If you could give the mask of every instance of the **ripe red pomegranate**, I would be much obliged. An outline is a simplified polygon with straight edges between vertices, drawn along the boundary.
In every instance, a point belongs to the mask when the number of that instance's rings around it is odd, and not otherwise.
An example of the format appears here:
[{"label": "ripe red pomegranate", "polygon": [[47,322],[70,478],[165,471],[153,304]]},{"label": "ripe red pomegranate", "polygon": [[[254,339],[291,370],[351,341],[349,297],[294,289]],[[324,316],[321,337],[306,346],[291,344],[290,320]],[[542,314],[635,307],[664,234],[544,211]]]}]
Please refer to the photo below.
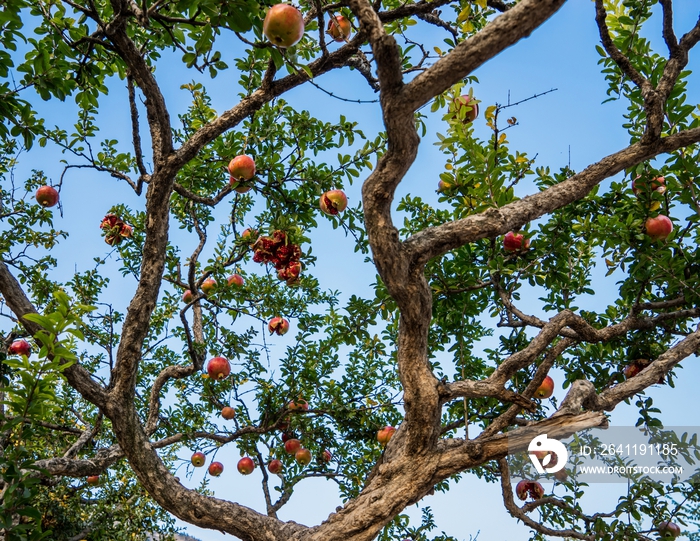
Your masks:
[{"label": "ripe red pomegranate", "polygon": [[273,474],[278,474],[282,471],[283,467],[283,465],[281,461],[277,459],[272,459],[268,464],[268,471]]},{"label": "ripe red pomegranate", "polygon": [[56,189],[50,186],[42,186],[37,189],[35,196],[36,199],[39,204],[46,208],[55,206],[59,200],[59,195]]},{"label": "ripe red pomegranate", "polygon": [[93,475],[87,477],[87,484],[93,486],[94,486],[98,485],[100,481],[99,476],[100,475]]},{"label": "ripe red pomegranate", "polygon": [[8,348],[8,353],[12,355],[23,355],[29,357],[31,350],[30,344],[25,340],[15,340]]},{"label": "ripe red pomegranate", "polygon": [[291,47],[300,41],[304,33],[304,24],[303,17],[297,8],[289,4],[280,3],[270,8],[267,13],[263,23],[263,32],[270,42],[279,47],[284,48]]},{"label": "ripe red pomegranate", "polygon": [[660,523],[658,527],[658,531],[662,539],[675,539],[680,535],[681,531],[680,527],[676,523],[668,521],[665,521]]},{"label": "ripe red pomegranate", "polygon": [[328,24],[326,33],[336,42],[343,42],[351,35],[351,24],[349,20],[342,15],[336,15],[338,16],[331,17]]},{"label": "ripe red pomegranate", "polygon": [[210,378],[216,380],[222,379],[226,377],[230,374],[230,363],[226,358],[222,357],[214,357],[208,362],[207,367],[207,372]]},{"label": "ripe red pomegranate", "polygon": [[218,477],[223,472],[224,468],[223,464],[220,462],[216,461],[211,463],[208,469],[208,471],[211,476]]},{"label": "ripe red pomegranate", "polygon": [[298,463],[302,465],[308,465],[311,461],[311,454],[309,450],[304,448],[300,448],[295,454],[295,459]]},{"label": "ripe red pomegranate", "polygon": [[541,399],[545,399],[551,397],[553,393],[554,387],[554,381],[550,376],[546,376],[542,383],[534,393],[535,398]]},{"label": "ripe red pomegranate", "polygon": [[256,169],[254,160],[250,156],[244,155],[238,155],[231,160],[228,166],[228,170],[232,180],[250,180],[255,175]]},{"label": "ripe red pomegranate", "polygon": [[241,288],[244,284],[244,280],[242,276],[238,274],[233,274],[228,277],[227,280],[228,285],[233,287],[236,288]]},{"label": "ripe red pomegranate", "polygon": [[200,467],[204,465],[206,457],[205,457],[204,453],[198,451],[194,453],[193,454],[191,458],[191,463],[196,467]]},{"label": "ripe red pomegranate", "polygon": [[285,441],[284,446],[285,450],[288,454],[293,455],[301,448],[301,444],[300,440],[295,438]]},{"label": "ripe red pomegranate", "polygon": [[527,250],[529,247],[530,243],[529,239],[524,238],[524,235],[515,233],[511,231],[504,236],[503,242],[503,246],[506,251],[511,252],[517,252]]},{"label": "ripe red pomegranate", "polygon": [[655,217],[647,219],[645,226],[646,232],[652,240],[662,240],[667,238],[673,230],[673,225],[670,219],[664,215],[659,215]]},{"label": "ripe red pomegranate", "polygon": [[248,475],[254,471],[255,465],[254,461],[249,457],[242,457],[237,464],[237,468],[240,473],[244,475]]}]

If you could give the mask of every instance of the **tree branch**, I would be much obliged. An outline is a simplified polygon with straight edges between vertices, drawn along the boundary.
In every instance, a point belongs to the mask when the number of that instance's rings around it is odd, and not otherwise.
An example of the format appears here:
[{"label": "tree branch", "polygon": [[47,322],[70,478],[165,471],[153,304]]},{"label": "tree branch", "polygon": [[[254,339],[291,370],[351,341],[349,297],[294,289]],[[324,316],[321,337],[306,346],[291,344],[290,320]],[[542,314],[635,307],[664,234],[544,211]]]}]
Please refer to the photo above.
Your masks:
[{"label": "tree branch", "polygon": [[100,449],[94,457],[90,459],[77,459],[65,457],[59,457],[48,459],[39,460],[35,462],[36,467],[47,470],[51,475],[57,476],[80,477],[92,475],[98,475],[102,473],[109,467],[125,456],[119,445],[114,445],[107,449]]},{"label": "tree branch", "polygon": [[387,34],[378,15],[367,0],[350,0],[349,4],[353,12],[358,18],[372,48],[374,59],[376,63],[379,82],[382,92],[380,96],[388,97],[396,93],[403,86],[402,66],[398,47],[394,38]]},{"label": "tree branch", "polygon": [[233,188],[228,184],[213,197],[206,197],[198,195],[185,188],[178,183],[174,183],[173,190],[181,196],[191,201],[213,207],[223,200],[226,196],[232,192]]},{"label": "tree branch", "polygon": [[660,4],[662,5],[663,15],[663,38],[669,50],[669,54],[672,56],[676,53],[678,46],[678,42],[673,29],[673,9],[672,0],[660,0]]},{"label": "tree branch", "polygon": [[615,45],[610,34],[606,21],[607,13],[602,0],[595,0],[596,10],[596,19],[602,44],[608,54],[626,76],[630,78],[634,83],[641,90],[643,95],[653,90],[651,83],[640,73],[634,67],[629,60]]},{"label": "tree branch", "polygon": [[93,427],[89,429],[84,430],[76,442],[64,453],[63,458],[75,458],[76,454],[90,441],[96,436],[102,426],[103,416],[102,412],[98,412],[97,418]]},{"label": "tree branch", "polygon": [[406,107],[416,110],[502,51],[530,34],[545,21],[551,17],[563,4],[565,0],[523,0],[488,24],[482,31],[459,44],[447,55],[443,57],[427,70],[417,76],[403,88],[402,95]]},{"label": "tree branch", "polygon": [[105,34],[114,45],[117,51],[129,68],[131,74],[134,78],[146,98],[145,104],[152,141],[154,166],[155,170],[164,165],[164,161],[173,151],[172,131],[169,114],[163,96],[150,68],[132,40],[128,36],[126,28],[130,8],[125,0],[111,0],[111,4],[115,14],[114,20],[103,27]]},{"label": "tree branch", "polygon": [[[522,394],[524,397],[531,398],[544,379],[558,357],[564,353],[568,347],[574,344],[573,339],[565,338],[552,347],[539,367],[535,375]],[[513,423],[521,412],[521,408],[514,403],[508,410],[499,416],[491,423],[486,427],[482,433],[485,438],[497,434]],[[571,411],[572,415],[578,413],[577,411]]]},{"label": "tree branch", "polygon": [[141,141],[139,129],[138,112],[136,104],[134,84],[130,74],[127,77],[127,83],[132,127],[132,138],[136,161],[140,175],[137,182],[136,193],[140,196],[143,183],[148,181],[150,177],[147,172],[143,162],[143,154],[141,145]]},{"label": "tree branch", "polygon": [[517,404],[520,409],[526,409],[530,411],[536,411],[539,406],[526,398],[512,391],[504,389],[502,384],[487,379],[478,381],[470,380],[463,380],[447,384],[444,393],[444,402],[462,397],[467,398],[482,398],[489,397],[496,398],[503,402],[507,402]]},{"label": "tree branch", "polygon": [[500,474],[503,501],[506,508],[513,517],[523,521],[524,524],[542,534],[550,536],[564,537],[589,541],[596,539],[595,535],[587,535],[571,529],[565,530],[553,530],[534,520],[527,516],[526,512],[515,504],[513,497],[513,489],[510,480],[510,476],[508,464],[505,459],[499,459],[498,463]]},{"label": "tree branch", "polygon": [[589,191],[603,180],[627,168],[664,153],[668,153],[700,141],[700,127],[666,137],[654,142],[646,144],[640,142],[608,156],[566,180],[536,194],[531,195],[497,209],[489,209],[480,214],[420,231],[404,242],[405,248],[411,256],[414,263],[423,265],[431,259],[463,245],[484,238],[492,238],[520,228],[529,222],[586,196]]},{"label": "tree branch", "polygon": [[[301,70],[276,81],[271,80],[276,71],[271,60],[270,66],[264,78],[261,87],[243,100],[238,104],[195,132],[177,151],[170,164],[173,169],[177,170],[192,159],[202,148],[224,132],[234,127],[253,112],[257,110],[265,103],[308,80],[308,76]],[[357,53],[366,36],[362,32],[358,32],[350,42],[330,54],[315,61],[307,66],[315,77],[334,69],[345,65],[350,57]]]}]

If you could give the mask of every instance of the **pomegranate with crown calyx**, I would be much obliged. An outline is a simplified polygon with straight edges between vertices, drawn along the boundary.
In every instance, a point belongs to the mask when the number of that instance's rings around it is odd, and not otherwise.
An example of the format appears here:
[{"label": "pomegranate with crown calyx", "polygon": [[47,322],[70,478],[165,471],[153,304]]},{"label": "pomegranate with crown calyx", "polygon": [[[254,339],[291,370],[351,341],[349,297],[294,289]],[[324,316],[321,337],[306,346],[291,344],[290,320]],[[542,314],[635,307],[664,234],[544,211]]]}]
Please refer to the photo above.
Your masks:
[{"label": "pomegranate with crown calyx", "polygon": [[207,372],[210,378],[215,380],[219,380],[227,377],[230,373],[230,363],[226,358],[222,357],[214,357],[208,362],[207,367]]},{"label": "pomegranate with crown calyx", "polygon": [[295,459],[298,463],[302,465],[308,465],[311,461],[311,454],[309,450],[304,448],[300,448],[295,454]]},{"label": "pomegranate with crown calyx", "polygon": [[35,195],[36,201],[42,206],[46,208],[53,207],[58,203],[59,199],[59,195],[56,189],[50,186],[45,185],[38,188]]},{"label": "pomegranate with crown calyx", "polygon": [[660,523],[657,529],[662,539],[675,539],[680,535],[681,531],[679,526],[675,523],[669,521],[665,521]]},{"label": "pomegranate with crown calyx", "polygon": [[554,389],[554,380],[549,376],[547,376],[537,389],[534,394],[535,398],[541,399],[545,399],[551,397],[553,393]]},{"label": "pomegranate with crown calyx", "polygon": [[249,457],[242,457],[237,464],[237,468],[240,473],[244,475],[248,475],[252,473],[255,468],[255,464],[253,460]]},{"label": "pomegranate with crown calyx", "polygon": [[191,462],[194,467],[200,467],[204,465],[206,457],[205,457],[204,453],[198,451],[194,453],[193,454],[191,458]]}]

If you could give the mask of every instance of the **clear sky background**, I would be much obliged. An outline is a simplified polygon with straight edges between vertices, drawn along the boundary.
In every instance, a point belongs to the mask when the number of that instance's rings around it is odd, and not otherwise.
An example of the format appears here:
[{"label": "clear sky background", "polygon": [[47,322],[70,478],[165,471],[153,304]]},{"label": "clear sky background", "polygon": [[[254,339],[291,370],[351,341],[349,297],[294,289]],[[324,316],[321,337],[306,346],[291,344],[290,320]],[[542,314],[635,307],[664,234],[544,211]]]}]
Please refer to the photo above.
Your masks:
[{"label": "clear sky background", "polygon": [[[601,73],[595,46],[599,41],[594,19],[594,3],[586,0],[572,0],[529,38],[520,42],[475,72],[480,82],[474,86],[474,94],[482,103],[482,111],[489,105],[518,101],[556,87],[556,91],[509,110],[509,114],[518,117],[519,125],[507,132],[511,147],[538,156],[537,165],[549,165],[554,172],[568,164],[576,171],[627,145],[630,138],[621,126],[625,103],[612,102],[601,105],[608,89]],[[112,203],[121,202],[140,209],[144,204],[126,185],[99,173],[79,169],[68,174],[61,190],[64,218],[56,217],[55,227],[73,232],[56,253],[61,265],[55,275],[66,279],[76,270],[84,271],[94,266],[93,257],[107,255],[109,248],[99,234],[98,223]],[[501,501],[500,487],[467,475],[450,492],[427,497],[420,503],[432,507],[439,529],[463,541],[478,534],[481,541],[528,539],[529,530],[507,514]],[[312,233],[314,254],[319,258],[313,271],[324,288],[341,290],[341,302],[354,294],[370,296],[376,272],[354,248],[353,240],[327,228]],[[663,412],[666,425],[700,425],[696,399],[700,370],[696,358],[689,358],[678,371],[676,389],[658,385],[647,392]],[[341,114],[358,120],[369,139],[382,129],[378,104],[353,104],[334,99],[308,84],[283,96],[295,108],[305,108],[323,120],[335,122]],[[435,134],[447,130],[437,114],[428,120],[428,133],[421,146],[416,163],[398,189],[396,201],[406,194],[418,195],[437,206],[436,186],[446,160],[434,145]],[[280,518],[310,525],[318,524],[341,503],[333,482],[313,479],[301,483],[288,504],[279,512]],[[264,511],[259,469],[245,478],[235,471],[239,451],[230,445],[218,452],[217,459],[225,463],[225,473],[209,483],[215,495]],[[199,74],[176,69],[166,55],[155,73],[166,97],[173,121],[189,105],[189,94],[178,87]],[[125,90],[121,84],[112,87],[100,135],[129,142],[131,129],[127,115]],[[376,97],[358,73],[345,69],[316,79],[318,84],[342,97],[372,99]],[[221,112],[236,104],[235,72],[229,70],[207,85],[215,109]],[[42,169],[57,183],[64,157],[53,148],[32,152],[20,167]],[[589,512],[610,510],[624,490],[624,485],[593,485],[586,499]],[[699,17],[697,0],[679,0],[674,3],[677,34],[685,33]],[[593,285],[599,296],[582,301],[579,305],[606,303],[615,288],[613,277],[603,281],[604,269],[598,269],[600,277]],[[105,268],[125,299],[136,289],[132,279],[121,277],[117,259]],[[637,419],[636,408],[622,406],[612,414],[612,425],[633,425]],[[233,538],[187,525],[186,532],[205,541]],[[665,54],[658,20],[644,29],[661,54]],[[74,106],[49,103],[39,111],[51,116],[69,115]],[[446,35],[420,21],[417,28],[432,39],[442,40]],[[272,342],[272,356],[294,340],[293,332]],[[700,80],[695,73],[688,84],[692,104],[700,94]],[[193,239],[171,229],[174,238],[183,241],[183,255],[196,245]],[[485,140],[490,134],[482,115],[475,122],[476,134]],[[346,190],[353,206],[361,199],[359,183]],[[196,487],[204,474],[200,469],[189,482],[181,475],[186,485]],[[690,69],[698,66],[698,51],[691,51]],[[533,192],[533,188],[523,183],[518,196]],[[559,400],[565,395],[559,383],[555,392]],[[529,306],[538,306],[534,291]],[[406,511],[419,518],[415,506]]]}]

